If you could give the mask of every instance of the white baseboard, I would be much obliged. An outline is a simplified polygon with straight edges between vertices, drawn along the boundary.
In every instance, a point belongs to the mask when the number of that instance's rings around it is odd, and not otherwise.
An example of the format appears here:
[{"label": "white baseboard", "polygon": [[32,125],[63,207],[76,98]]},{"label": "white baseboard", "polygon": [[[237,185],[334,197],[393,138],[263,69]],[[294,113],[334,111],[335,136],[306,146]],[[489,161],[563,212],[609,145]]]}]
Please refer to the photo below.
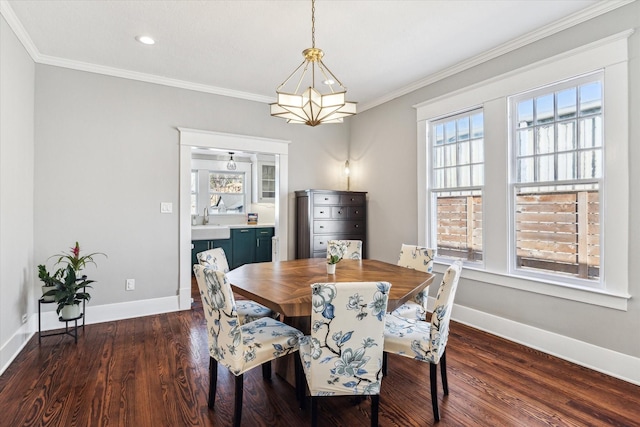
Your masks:
[{"label": "white baseboard", "polygon": [[[634,357],[558,334],[459,305],[455,305],[452,314],[452,319],[469,326],[529,347],[619,379],[635,384],[640,386],[640,358]],[[430,298],[430,307],[434,306],[435,300]]]},{"label": "white baseboard", "polygon": [[[93,324],[146,316],[177,311],[181,309],[179,303],[180,298],[177,296],[152,299],[101,305],[94,306],[90,304],[86,305],[85,320],[85,324]],[[64,328],[64,323],[60,322],[54,309],[42,313],[42,331]],[[37,313],[35,316],[34,331],[37,334]],[[51,308],[56,307],[52,303]]]},{"label": "white baseboard", "polygon": [[[33,329],[31,325],[32,322],[27,322],[20,327],[18,331],[0,348],[0,376],[8,368],[11,363],[20,352],[29,340],[33,334]],[[37,327],[37,323],[35,323],[35,327]]]},{"label": "white baseboard", "polygon": [[[88,303],[86,310],[85,324],[92,324],[140,317],[176,311],[181,309],[180,303],[182,299],[183,309],[190,309],[190,303],[187,307],[184,296],[165,297],[147,300],[100,305],[94,306]],[[33,335],[38,333],[38,314],[34,313],[29,319],[7,342],[0,350],[0,375],[5,371]],[[58,316],[55,311],[55,304],[42,305],[41,320],[41,332],[63,328],[65,324],[58,320]]]}]

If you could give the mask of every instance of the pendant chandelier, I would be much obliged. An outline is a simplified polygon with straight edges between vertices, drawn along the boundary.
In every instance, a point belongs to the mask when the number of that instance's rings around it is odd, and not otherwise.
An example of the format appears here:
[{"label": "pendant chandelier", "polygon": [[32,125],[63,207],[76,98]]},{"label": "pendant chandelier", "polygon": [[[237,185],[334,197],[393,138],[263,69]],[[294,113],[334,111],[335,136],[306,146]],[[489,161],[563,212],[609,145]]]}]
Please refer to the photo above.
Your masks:
[{"label": "pendant chandelier", "polygon": [[[316,126],[322,123],[342,123],[344,117],[356,114],[356,102],[345,101],[346,88],[328,68],[322,61],[324,53],[321,49],[315,47],[315,0],[312,0],[312,47],[307,49],[302,52],[304,60],[284,82],[276,88],[277,102],[270,105],[272,116],[284,118],[288,123],[303,124],[311,126]],[[315,87],[317,70],[322,77],[322,83],[327,86],[323,93]]]}]

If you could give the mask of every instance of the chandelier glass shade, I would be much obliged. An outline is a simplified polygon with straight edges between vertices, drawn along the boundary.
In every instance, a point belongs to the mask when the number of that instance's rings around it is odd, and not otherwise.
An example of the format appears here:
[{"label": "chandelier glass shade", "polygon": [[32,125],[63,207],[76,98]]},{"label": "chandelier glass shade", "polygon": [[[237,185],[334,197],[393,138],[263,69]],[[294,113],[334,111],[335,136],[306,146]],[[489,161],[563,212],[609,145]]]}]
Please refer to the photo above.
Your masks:
[{"label": "chandelier glass shade", "polygon": [[[345,101],[346,88],[321,60],[325,53],[320,49],[315,47],[315,0],[312,0],[312,47],[303,51],[304,60],[276,90],[277,96],[277,102],[270,105],[272,116],[286,119],[288,123],[301,124],[316,126],[322,123],[341,123],[344,117],[356,114],[356,102]],[[316,88],[316,77],[321,78],[322,89]]]}]

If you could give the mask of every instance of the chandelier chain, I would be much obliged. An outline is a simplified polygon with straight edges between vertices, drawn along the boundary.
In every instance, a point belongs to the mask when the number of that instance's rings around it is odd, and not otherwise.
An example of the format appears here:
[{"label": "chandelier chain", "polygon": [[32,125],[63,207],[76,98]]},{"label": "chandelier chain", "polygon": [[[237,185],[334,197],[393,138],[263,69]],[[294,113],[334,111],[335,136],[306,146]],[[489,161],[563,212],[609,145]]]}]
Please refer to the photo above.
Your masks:
[{"label": "chandelier chain", "polygon": [[315,0],[312,0],[312,48],[315,48]]}]

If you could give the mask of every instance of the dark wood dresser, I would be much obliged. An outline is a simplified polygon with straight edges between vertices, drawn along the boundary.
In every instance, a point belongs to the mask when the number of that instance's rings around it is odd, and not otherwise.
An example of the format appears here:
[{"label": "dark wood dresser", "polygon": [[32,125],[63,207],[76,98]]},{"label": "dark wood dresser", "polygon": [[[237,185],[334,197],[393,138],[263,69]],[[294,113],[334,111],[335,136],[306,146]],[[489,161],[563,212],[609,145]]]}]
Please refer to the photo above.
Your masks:
[{"label": "dark wood dresser", "polygon": [[367,227],[366,202],[366,192],[319,190],[296,190],[296,259],[307,258],[326,257],[327,245],[328,240],[340,239],[345,240],[361,240],[363,244],[363,258],[367,257],[366,231]]}]

